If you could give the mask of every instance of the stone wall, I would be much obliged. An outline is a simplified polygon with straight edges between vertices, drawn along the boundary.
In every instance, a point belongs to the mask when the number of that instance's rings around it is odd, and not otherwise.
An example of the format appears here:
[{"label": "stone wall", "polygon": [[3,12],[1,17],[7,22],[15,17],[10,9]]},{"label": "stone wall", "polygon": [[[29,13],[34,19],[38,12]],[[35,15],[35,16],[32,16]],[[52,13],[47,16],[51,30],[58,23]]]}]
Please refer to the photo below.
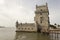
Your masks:
[{"label": "stone wall", "polygon": [[49,23],[49,11],[47,5],[43,5],[39,6],[37,4],[36,8],[34,20],[36,22],[41,26],[38,26],[42,28],[41,32],[42,31],[43,32],[47,32],[48,31]]},{"label": "stone wall", "polygon": [[17,29],[17,31],[31,31],[29,32],[33,31],[36,32],[37,30],[37,28],[34,23],[22,23],[21,25],[20,23]]}]

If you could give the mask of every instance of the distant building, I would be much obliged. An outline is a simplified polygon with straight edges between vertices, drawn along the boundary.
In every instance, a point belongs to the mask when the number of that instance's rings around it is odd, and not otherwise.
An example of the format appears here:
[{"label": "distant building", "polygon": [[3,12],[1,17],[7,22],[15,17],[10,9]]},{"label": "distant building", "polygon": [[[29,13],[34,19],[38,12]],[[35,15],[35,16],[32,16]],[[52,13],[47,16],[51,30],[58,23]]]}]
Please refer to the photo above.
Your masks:
[{"label": "distant building", "polygon": [[16,31],[21,31],[34,32],[48,32],[50,22],[49,24],[49,12],[48,7],[46,2],[46,5],[42,5],[40,6],[36,5],[35,17],[34,18],[35,23],[21,23],[19,24],[17,20],[16,24]]},{"label": "distant building", "polygon": [[54,27],[55,25],[55,27],[60,29],[60,25],[55,24]]}]

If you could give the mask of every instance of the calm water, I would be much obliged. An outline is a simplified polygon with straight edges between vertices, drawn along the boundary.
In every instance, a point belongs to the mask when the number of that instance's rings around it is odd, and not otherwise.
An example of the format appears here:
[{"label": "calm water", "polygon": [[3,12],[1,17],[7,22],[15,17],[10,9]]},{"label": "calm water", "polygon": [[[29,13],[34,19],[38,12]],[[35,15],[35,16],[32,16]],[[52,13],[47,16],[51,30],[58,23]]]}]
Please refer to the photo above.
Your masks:
[{"label": "calm water", "polygon": [[15,28],[0,28],[0,40],[51,40],[51,37],[46,35],[43,35],[39,33],[33,33],[21,32],[15,32]]}]

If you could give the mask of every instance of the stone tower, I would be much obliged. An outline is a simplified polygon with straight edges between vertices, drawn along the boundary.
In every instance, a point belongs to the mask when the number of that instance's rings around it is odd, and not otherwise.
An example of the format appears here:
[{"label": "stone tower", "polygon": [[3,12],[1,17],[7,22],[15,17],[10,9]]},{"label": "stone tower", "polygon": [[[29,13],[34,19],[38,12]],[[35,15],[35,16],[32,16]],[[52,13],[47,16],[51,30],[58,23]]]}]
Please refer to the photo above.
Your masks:
[{"label": "stone tower", "polygon": [[49,12],[48,7],[46,2],[46,5],[42,5],[40,6],[36,5],[36,8],[34,20],[36,24],[37,30],[39,32],[48,32],[49,24]]}]

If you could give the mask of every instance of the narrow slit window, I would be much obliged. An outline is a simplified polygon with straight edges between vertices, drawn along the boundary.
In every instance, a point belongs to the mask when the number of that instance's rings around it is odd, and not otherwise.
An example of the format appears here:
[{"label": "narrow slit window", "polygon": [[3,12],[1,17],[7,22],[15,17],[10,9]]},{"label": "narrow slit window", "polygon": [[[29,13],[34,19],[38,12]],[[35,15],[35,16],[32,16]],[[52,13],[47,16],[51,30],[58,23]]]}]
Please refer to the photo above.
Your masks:
[{"label": "narrow slit window", "polygon": [[41,11],[40,14],[41,15],[42,15]]},{"label": "narrow slit window", "polygon": [[40,17],[40,23],[42,23],[42,17]]}]

